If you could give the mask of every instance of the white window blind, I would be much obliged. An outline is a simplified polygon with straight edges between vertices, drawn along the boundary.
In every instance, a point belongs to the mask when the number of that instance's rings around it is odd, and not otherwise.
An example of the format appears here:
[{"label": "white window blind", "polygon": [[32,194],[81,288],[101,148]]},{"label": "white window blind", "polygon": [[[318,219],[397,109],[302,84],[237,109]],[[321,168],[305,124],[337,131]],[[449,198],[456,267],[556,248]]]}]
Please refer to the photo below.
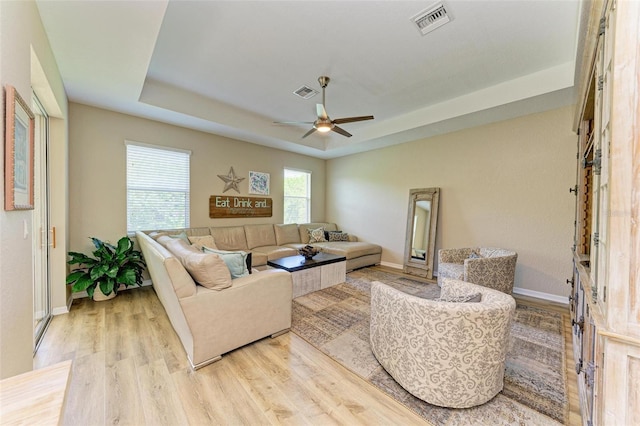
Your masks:
[{"label": "white window blind", "polygon": [[129,233],[139,230],[188,228],[190,212],[190,151],[166,148],[150,145],[126,142],[127,162],[127,229]]},{"label": "white window blind", "polygon": [[311,173],[303,171],[288,169],[284,169],[284,216],[283,221],[285,224],[290,223],[310,223],[311,190]]}]

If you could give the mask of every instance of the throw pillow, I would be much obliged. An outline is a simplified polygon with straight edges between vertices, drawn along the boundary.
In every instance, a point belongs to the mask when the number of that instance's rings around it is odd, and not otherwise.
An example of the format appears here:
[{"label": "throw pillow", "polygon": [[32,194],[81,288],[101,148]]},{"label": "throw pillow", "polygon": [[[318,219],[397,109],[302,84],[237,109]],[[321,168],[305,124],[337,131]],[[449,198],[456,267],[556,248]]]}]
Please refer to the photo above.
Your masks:
[{"label": "throw pillow", "polygon": [[481,301],[481,293],[472,293],[470,294],[453,296],[453,295],[446,297],[441,297],[434,300],[443,302],[462,303],[477,303]]},{"label": "throw pillow", "polygon": [[203,236],[189,236],[188,238],[191,244],[195,246],[198,250],[202,251],[205,246],[210,248],[217,249],[215,242],[212,235],[207,235]]},{"label": "throw pillow", "polygon": [[312,229],[308,229],[309,239],[309,243],[322,242],[326,242],[327,240],[325,239],[324,232],[324,227],[319,227],[321,228]]},{"label": "throw pillow", "polygon": [[197,249],[186,242],[182,239],[178,238],[171,238],[167,236],[159,238],[158,242],[163,245],[168,250],[177,258],[178,258],[182,264],[186,255],[199,252]]},{"label": "throw pillow", "polygon": [[158,238],[162,236],[166,236],[169,235],[165,232],[161,231],[153,231],[148,234],[152,239],[153,239],[157,241]]},{"label": "throw pillow", "polygon": [[249,275],[249,271],[247,267],[247,252],[241,251],[226,251],[213,249],[205,246],[203,249],[205,253],[211,253],[219,255],[227,266],[231,274],[232,279],[238,278]]},{"label": "throw pillow", "polygon": [[344,233],[341,231],[334,232],[330,231],[326,233],[328,234],[327,240],[330,242],[343,241],[349,241],[349,235],[348,233]]},{"label": "throw pillow", "polygon": [[169,234],[169,237],[183,240],[190,245],[191,243],[185,231],[183,231],[177,234]]},{"label": "throw pillow", "polygon": [[222,258],[215,254],[197,253],[192,253],[184,256],[183,263],[185,268],[198,284],[210,289],[219,290],[233,286],[230,272]]},{"label": "throw pillow", "polygon": [[341,231],[331,231],[325,230],[324,232],[324,236],[327,241],[329,241],[329,233],[332,232],[343,232]]}]

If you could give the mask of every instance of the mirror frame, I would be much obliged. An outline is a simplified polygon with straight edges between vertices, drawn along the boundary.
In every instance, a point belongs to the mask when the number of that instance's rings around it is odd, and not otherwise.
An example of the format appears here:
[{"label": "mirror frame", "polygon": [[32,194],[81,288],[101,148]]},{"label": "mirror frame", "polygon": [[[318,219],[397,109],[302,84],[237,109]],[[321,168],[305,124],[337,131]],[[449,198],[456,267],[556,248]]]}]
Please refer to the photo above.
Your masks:
[{"label": "mirror frame", "polygon": [[[439,194],[441,188],[419,188],[417,189],[411,189],[409,198],[407,220],[403,271],[406,273],[423,277],[429,279],[433,279],[433,267],[435,251],[435,244],[438,216]],[[419,261],[412,258],[413,225],[415,213],[416,201],[431,201],[431,215],[429,233],[428,249],[425,255],[425,261]]]}]

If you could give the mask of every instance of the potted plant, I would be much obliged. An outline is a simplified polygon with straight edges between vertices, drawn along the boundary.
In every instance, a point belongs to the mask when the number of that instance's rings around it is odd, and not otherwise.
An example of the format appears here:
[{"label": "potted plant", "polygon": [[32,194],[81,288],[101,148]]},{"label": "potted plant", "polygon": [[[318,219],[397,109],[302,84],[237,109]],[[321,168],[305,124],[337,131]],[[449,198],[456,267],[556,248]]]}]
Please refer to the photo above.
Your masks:
[{"label": "potted plant", "polygon": [[126,235],[118,241],[117,246],[102,241],[94,237],[90,237],[96,249],[92,252],[94,259],[82,253],[74,252],[68,253],[71,258],[67,263],[72,266],[76,264],[79,266],[67,276],[66,283],[72,286],[72,292],[87,291],[88,295],[95,300],[105,300],[116,297],[120,283],[127,287],[136,285],[141,286],[143,280],[142,273],[146,265],[141,252],[134,249],[133,241]]}]

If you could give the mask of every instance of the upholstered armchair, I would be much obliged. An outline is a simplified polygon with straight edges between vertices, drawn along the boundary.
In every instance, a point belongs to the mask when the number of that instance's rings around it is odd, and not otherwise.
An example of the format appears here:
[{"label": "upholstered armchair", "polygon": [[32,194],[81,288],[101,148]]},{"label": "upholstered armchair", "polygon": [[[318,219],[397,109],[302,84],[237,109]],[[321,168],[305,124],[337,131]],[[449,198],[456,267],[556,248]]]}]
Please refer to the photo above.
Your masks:
[{"label": "upholstered armchair", "polygon": [[503,387],[505,363],[510,327],[516,304],[512,296],[487,288],[455,280],[444,279],[441,294],[450,300],[463,300],[462,295],[480,294],[480,301],[463,303],[428,300],[402,292],[379,282],[373,282],[371,289],[371,311],[370,340],[373,353],[382,366],[398,384],[416,397],[436,406],[459,408],[467,408],[482,404],[493,398]]},{"label": "upholstered armchair", "polygon": [[475,248],[442,249],[438,251],[438,282],[440,286],[443,278],[452,278],[498,290],[508,294],[512,294],[514,283],[517,252],[503,249],[475,247]]}]

